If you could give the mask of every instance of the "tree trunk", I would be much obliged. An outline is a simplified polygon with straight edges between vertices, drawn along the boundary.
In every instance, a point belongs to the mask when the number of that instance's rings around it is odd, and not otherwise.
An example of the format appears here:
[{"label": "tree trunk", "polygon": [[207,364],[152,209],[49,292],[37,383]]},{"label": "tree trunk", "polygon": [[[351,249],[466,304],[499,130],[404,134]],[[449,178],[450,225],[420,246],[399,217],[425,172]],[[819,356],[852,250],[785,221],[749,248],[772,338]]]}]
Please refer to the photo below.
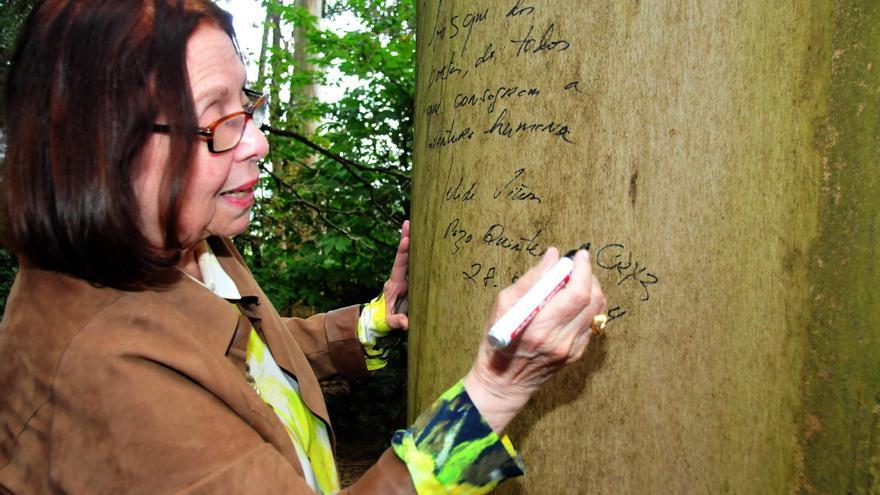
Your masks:
[{"label": "tree trunk", "polygon": [[[270,105],[270,114],[283,115],[281,108],[280,92],[281,86],[281,74],[279,74],[279,68],[276,64],[272,64],[268,75],[269,81]],[[271,27],[271,48],[278,50],[282,47],[282,35],[281,31],[282,27],[281,17],[278,12],[268,12],[266,16],[270,19]]]},{"label": "tree trunk", "polygon": [[[309,61],[308,47],[309,41],[307,34],[308,30],[301,26],[297,26],[294,30],[294,57],[298,70],[313,72],[317,70],[317,66]],[[320,20],[323,16],[323,0],[296,0],[296,6],[302,8],[312,16]],[[318,83],[303,86],[300,90],[300,94],[306,97],[317,98],[318,94]]]},{"label": "tree trunk", "polygon": [[262,85],[265,83],[268,60],[268,52],[270,47],[268,45],[270,32],[273,29],[272,24],[273,19],[271,13],[267,10],[266,15],[262,27],[261,44],[258,61],[258,73],[257,78],[258,84]]},{"label": "tree trunk", "polygon": [[496,293],[532,265],[549,245],[566,250],[589,241],[594,269],[607,294],[611,320],[604,338],[594,339],[585,358],[550,381],[508,430],[530,470],[527,476],[501,486],[500,493],[880,493],[880,294],[872,285],[880,279],[880,180],[878,176],[880,104],[880,4],[872,0],[792,2],[507,0],[499,2],[423,1],[418,4],[418,68],[413,205],[409,409],[411,419],[468,370]]},{"label": "tree trunk", "polygon": [[[294,60],[298,71],[312,73],[320,69],[315,64],[309,61],[308,44],[309,46],[308,30],[301,25],[294,28]],[[298,87],[296,93],[291,92],[290,102],[291,106],[298,100],[318,99],[318,82],[313,80],[311,84]],[[323,0],[296,0],[296,6],[302,8],[312,16],[317,18],[319,23],[323,15]],[[317,128],[318,122],[313,120],[306,120],[303,125],[303,134],[309,137],[313,136]],[[309,164],[316,159],[313,155],[304,160]]]}]

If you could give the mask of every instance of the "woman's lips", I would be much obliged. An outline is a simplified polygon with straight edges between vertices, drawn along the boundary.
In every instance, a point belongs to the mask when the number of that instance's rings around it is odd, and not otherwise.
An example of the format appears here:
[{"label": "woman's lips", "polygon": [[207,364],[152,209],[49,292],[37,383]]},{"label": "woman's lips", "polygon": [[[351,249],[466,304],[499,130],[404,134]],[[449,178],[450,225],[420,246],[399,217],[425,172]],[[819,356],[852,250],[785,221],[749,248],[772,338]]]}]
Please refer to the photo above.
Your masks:
[{"label": "woman's lips", "polygon": [[228,191],[221,194],[222,198],[227,202],[234,206],[241,208],[248,208],[254,203],[254,192],[253,188],[256,184],[258,180],[254,180],[233,190]]}]

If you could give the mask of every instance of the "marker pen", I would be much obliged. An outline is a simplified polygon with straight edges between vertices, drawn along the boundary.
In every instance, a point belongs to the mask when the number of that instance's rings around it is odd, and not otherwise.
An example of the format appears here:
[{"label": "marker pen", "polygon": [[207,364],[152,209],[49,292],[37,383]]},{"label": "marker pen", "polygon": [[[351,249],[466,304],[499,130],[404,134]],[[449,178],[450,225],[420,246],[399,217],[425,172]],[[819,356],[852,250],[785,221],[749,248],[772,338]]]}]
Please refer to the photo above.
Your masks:
[{"label": "marker pen", "polygon": [[[577,250],[572,250],[559,259],[519,300],[493,324],[488,333],[488,341],[493,348],[500,349],[510,344],[533,319],[546,302],[569,281],[573,267],[573,258]],[[588,250],[591,243],[587,243],[578,248]]]}]

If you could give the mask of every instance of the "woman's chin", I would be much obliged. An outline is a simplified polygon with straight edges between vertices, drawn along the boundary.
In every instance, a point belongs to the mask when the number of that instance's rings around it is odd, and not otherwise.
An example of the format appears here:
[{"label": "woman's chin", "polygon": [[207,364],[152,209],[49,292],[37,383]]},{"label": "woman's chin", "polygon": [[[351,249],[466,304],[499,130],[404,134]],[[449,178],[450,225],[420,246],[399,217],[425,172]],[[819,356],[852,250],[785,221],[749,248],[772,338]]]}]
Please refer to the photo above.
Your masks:
[{"label": "woman's chin", "polygon": [[208,235],[222,237],[234,237],[243,233],[246,231],[250,222],[249,214],[241,221],[233,222],[216,229],[209,229]]},{"label": "woman's chin", "polygon": [[247,230],[250,222],[250,216],[249,214],[239,218],[226,222],[214,224],[208,226],[198,234],[187,235],[185,239],[181,238],[182,245],[190,247],[195,245],[211,236],[222,237],[234,237],[243,233]]}]

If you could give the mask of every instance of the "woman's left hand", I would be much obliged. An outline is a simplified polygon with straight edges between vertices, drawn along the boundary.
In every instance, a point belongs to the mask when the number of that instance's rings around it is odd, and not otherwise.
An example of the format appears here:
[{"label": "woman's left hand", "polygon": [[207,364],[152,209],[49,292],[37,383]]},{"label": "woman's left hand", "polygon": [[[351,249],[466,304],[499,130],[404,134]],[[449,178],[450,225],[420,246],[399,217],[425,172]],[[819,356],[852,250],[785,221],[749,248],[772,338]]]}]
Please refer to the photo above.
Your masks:
[{"label": "woman's left hand", "polygon": [[383,286],[383,292],[386,304],[386,321],[389,327],[394,330],[408,330],[407,302],[408,280],[408,255],[410,222],[407,220],[402,224],[401,237],[390,276]]}]

